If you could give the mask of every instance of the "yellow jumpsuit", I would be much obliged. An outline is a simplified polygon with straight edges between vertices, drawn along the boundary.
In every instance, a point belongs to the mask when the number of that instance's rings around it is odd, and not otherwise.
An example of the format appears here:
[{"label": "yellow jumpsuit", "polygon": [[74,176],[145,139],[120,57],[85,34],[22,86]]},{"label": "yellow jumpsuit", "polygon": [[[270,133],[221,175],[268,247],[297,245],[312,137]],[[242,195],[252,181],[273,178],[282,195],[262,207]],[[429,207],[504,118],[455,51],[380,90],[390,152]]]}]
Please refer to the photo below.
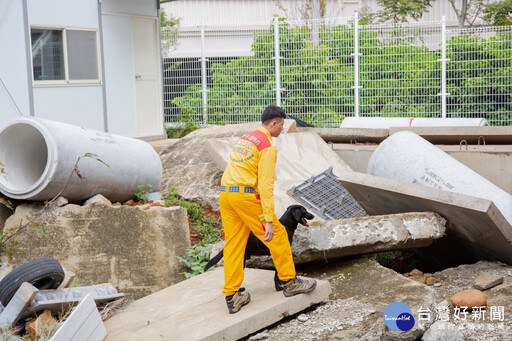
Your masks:
[{"label": "yellow jumpsuit", "polygon": [[[295,268],[286,230],[274,213],[274,199],[273,190],[274,186],[277,151],[270,134],[263,126],[256,130],[245,134],[238,139],[230,155],[229,161],[221,181],[220,208],[226,243],[224,247],[224,271],[225,283],[223,293],[229,296],[235,293],[240,287],[244,278],[243,266],[245,249],[250,231],[266,245],[269,249],[280,279],[286,281],[295,278]],[[274,235],[272,241],[266,243],[262,239],[265,233],[265,227],[266,221],[273,221]]]}]

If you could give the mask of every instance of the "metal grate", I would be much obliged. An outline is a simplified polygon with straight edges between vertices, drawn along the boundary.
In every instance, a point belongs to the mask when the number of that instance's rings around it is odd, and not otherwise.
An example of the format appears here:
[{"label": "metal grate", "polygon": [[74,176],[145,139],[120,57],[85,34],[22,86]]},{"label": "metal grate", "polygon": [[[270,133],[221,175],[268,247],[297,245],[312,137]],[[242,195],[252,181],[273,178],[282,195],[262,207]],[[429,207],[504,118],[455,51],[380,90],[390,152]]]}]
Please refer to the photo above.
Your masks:
[{"label": "metal grate", "polygon": [[368,215],[356,200],[352,196],[341,184],[338,178],[333,173],[331,166],[325,171],[312,177],[303,183],[293,187],[288,192],[288,194],[326,220],[333,220],[347,218],[360,217]]}]

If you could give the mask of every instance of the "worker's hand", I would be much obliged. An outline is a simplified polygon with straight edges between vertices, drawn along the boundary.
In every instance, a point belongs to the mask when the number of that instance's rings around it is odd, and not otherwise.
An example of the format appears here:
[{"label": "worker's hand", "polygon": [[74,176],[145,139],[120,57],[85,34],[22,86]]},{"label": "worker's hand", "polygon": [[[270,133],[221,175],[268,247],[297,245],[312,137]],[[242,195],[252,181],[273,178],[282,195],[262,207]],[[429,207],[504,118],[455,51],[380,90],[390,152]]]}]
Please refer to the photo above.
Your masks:
[{"label": "worker's hand", "polygon": [[271,222],[266,222],[265,229],[266,232],[264,236],[263,235],[263,240],[266,242],[270,242],[273,238],[274,232],[273,227],[273,223]]}]

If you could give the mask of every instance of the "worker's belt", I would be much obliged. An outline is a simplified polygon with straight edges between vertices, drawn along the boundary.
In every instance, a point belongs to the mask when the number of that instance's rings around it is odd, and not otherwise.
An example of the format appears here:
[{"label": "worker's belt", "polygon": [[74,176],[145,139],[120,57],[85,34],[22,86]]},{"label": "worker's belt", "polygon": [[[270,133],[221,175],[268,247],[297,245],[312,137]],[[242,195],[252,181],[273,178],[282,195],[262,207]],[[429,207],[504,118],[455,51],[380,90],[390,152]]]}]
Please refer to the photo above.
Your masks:
[{"label": "worker's belt", "polygon": [[221,192],[224,192],[239,193],[241,189],[243,189],[243,193],[254,193],[254,189],[252,187],[234,186],[221,186]]}]

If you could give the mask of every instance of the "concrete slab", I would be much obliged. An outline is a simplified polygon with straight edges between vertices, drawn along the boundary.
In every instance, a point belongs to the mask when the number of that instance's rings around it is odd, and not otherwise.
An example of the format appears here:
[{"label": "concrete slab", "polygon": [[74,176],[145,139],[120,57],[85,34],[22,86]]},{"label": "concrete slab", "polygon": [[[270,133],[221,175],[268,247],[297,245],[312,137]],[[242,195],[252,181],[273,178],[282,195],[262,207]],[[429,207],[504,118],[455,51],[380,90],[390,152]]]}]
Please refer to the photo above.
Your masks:
[{"label": "concrete slab", "polygon": [[[278,150],[278,156],[276,168],[276,179],[274,188],[275,204],[275,212],[278,217],[283,214],[288,206],[294,204],[298,204],[297,201],[286,194],[289,189],[318,174],[326,170],[332,166],[334,174],[339,177],[340,174],[351,170],[349,166],[316,134],[310,133],[296,133],[292,134],[285,134],[274,140]],[[204,146],[213,161],[217,164],[218,168],[223,171],[225,169],[231,151],[237,139],[237,138],[212,139],[206,140]],[[317,216],[315,219],[320,220],[324,220]]]},{"label": "concrete slab", "polygon": [[238,313],[230,315],[227,309],[224,296],[221,291],[224,281],[222,269],[202,274],[136,301],[120,313],[105,321],[105,325],[108,335],[106,340],[235,340],[266,327],[280,320],[284,317],[297,313],[314,304],[321,302],[329,297],[331,290],[329,282],[322,280],[318,281],[317,288],[309,294],[295,296],[287,298],[280,292],[275,292],[273,280],[274,272],[266,270],[245,269],[245,275],[244,286],[251,295],[251,302]]},{"label": "concrete slab", "polygon": [[369,214],[377,215],[407,212],[431,211],[438,213],[448,220],[447,233],[450,242],[435,244],[434,256],[441,260],[446,265],[449,259],[471,259],[498,260],[512,265],[512,230],[511,226],[490,200],[482,199],[438,189],[355,172],[351,173],[345,172],[340,177],[340,181]]},{"label": "concrete slab", "polygon": [[479,138],[480,140],[480,144],[512,144],[512,126],[479,126],[477,127],[391,127],[389,131],[389,135],[392,135],[401,131],[410,131],[417,134],[434,144],[459,144],[462,140],[466,140],[468,144],[479,144]]},{"label": "concrete slab", "polygon": [[301,127],[296,129],[299,132],[309,132],[318,134],[325,142],[342,143],[377,143],[382,141],[389,136],[389,129],[354,128],[321,128]]}]

